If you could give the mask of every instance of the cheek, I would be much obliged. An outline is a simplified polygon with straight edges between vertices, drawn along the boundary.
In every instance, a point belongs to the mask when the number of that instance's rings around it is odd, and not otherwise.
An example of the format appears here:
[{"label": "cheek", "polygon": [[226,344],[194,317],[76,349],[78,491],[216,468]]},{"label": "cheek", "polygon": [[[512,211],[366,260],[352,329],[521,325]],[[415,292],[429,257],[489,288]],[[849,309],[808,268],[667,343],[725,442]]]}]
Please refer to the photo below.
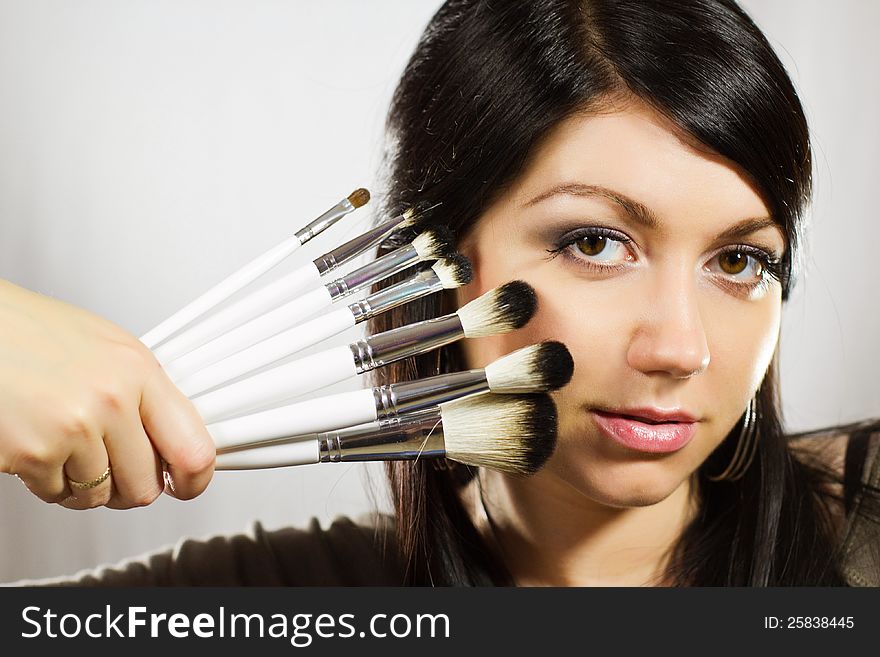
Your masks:
[{"label": "cheek", "polygon": [[[465,303],[492,288],[514,279],[524,280],[534,288],[538,303],[537,312],[525,327],[507,334],[483,338],[464,340],[462,344],[469,367],[484,367],[494,360],[519,348],[547,340],[561,341],[570,350],[575,362],[575,383],[581,370],[598,366],[611,349],[615,340],[620,340],[623,334],[619,329],[627,315],[625,307],[616,302],[603,309],[607,294],[597,287],[592,288],[582,282],[560,281],[559,275],[546,265],[533,267],[500,267],[497,260],[490,263],[486,262],[475,268],[477,275],[473,283],[462,291],[459,303]],[[615,349],[620,354],[620,346]]]},{"label": "cheek", "polygon": [[778,341],[780,325],[780,305],[779,300],[768,296],[768,298],[745,306],[720,303],[709,304],[703,315],[711,357],[710,366],[704,374],[708,382],[725,393],[718,398],[719,402],[731,404],[741,412],[762,381],[771,363]]}]

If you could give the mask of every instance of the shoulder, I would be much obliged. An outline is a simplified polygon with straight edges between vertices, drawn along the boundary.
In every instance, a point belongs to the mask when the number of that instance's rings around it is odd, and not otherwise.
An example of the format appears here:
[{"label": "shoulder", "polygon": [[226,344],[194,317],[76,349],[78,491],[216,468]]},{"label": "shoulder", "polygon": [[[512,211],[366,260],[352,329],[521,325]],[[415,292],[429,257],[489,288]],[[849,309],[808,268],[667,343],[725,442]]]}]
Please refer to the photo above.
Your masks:
[{"label": "shoulder", "polygon": [[339,515],[325,526],[314,516],[305,528],[288,527],[272,531],[256,528],[255,539],[263,543],[280,569],[279,576],[287,585],[304,586],[396,586],[403,584],[403,574],[398,557],[395,520],[391,515],[375,512],[352,517]]},{"label": "shoulder", "polygon": [[834,484],[830,491],[837,497],[844,499],[848,491],[849,484],[869,481],[873,467],[880,453],[880,417],[839,426],[789,434],[788,439],[793,453],[801,462],[820,467],[831,475],[829,483]]},{"label": "shoulder", "polygon": [[114,564],[82,571],[69,577],[14,582],[11,586],[385,586],[402,585],[403,575],[397,557],[394,518],[386,514],[368,513],[356,517],[338,516],[325,525],[315,516],[304,526],[268,530],[258,521],[253,522],[246,531],[195,538],[186,538],[171,546]]},{"label": "shoulder", "polygon": [[373,511],[353,517],[342,515],[325,522],[314,516],[304,526],[291,526],[268,530],[259,522],[253,522],[249,531],[228,537],[220,536],[204,541],[192,540],[184,542],[177,550],[177,559],[189,572],[198,571],[204,561],[205,552],[213,552],[215,557],[223,557],[228,567],[222,576],[238,578],[236,585],[333,586],[384,586],[399,585],[403,577],[398,564],[395,525],[393,516]]},{"label": "shoulder", "polygon": [[843,573],[852,585],[880,586],[880,417],[841,426],[797,434],[790,436],[793,453],[806,463],[822,465],[832,475],[825,483],[825,497],[836,529],[842,556]]}]

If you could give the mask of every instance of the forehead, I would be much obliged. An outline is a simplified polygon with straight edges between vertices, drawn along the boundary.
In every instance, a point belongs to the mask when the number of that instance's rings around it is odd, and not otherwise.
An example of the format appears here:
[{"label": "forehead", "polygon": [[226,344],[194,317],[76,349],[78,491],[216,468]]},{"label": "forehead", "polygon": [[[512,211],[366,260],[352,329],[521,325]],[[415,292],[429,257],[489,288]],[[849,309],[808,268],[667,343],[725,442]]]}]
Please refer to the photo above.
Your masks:
[{"label": "forehead", "polygon": [[[513,191],[513,201],[523,208],[558,185],[585,184],[606,187],[636,200],[649,208],[662,222],[662,230],[673,231],[677,228],[693,228],[696,223],[710,229],[722,229],[728,224],[752,217],[767,217],[770,213],[758,190],[735,164],[686,137],[667,119],[641,101],[633,100],[599,112],[574,115],[557,125],[535,150]],[[548,197],[540,203],[564,203],[576,201],[564,193]]]}]

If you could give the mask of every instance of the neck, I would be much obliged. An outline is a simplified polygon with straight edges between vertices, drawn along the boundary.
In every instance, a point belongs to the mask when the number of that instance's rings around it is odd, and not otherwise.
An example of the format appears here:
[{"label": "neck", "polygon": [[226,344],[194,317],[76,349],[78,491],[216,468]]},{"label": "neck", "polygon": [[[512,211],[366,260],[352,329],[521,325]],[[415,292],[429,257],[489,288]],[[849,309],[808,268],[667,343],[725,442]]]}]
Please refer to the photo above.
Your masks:
[{"label": "neck", "polygon": [[[649,506],[619,508],[604,505],[586,497],[567,484],[555,478],[537,475],[528,479],[515,478],[484,469],[470,491],[470,506],[474,513],[475,524],[488,545],[494,545],[519,586],[653,586],[665,584],[665,571],[672,549],[697,510],[690,480],[686,480],[666,498]],[[483,489],[482,504],[478,487],[480,483]]]}]

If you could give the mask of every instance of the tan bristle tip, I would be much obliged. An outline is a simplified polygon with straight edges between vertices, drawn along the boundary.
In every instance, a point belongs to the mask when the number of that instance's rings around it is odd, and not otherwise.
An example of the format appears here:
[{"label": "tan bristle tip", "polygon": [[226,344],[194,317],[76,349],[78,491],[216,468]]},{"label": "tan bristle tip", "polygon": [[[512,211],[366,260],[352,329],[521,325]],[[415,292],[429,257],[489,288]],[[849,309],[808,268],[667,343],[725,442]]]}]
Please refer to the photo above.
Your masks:
[{"label": "tan bristle tip", "polygon": [[369,191],[363,188],[359,188],[353,192],[347,197],[349,202],[356,208],[359,208],[368,203],[370,199],[370,195]]}]

